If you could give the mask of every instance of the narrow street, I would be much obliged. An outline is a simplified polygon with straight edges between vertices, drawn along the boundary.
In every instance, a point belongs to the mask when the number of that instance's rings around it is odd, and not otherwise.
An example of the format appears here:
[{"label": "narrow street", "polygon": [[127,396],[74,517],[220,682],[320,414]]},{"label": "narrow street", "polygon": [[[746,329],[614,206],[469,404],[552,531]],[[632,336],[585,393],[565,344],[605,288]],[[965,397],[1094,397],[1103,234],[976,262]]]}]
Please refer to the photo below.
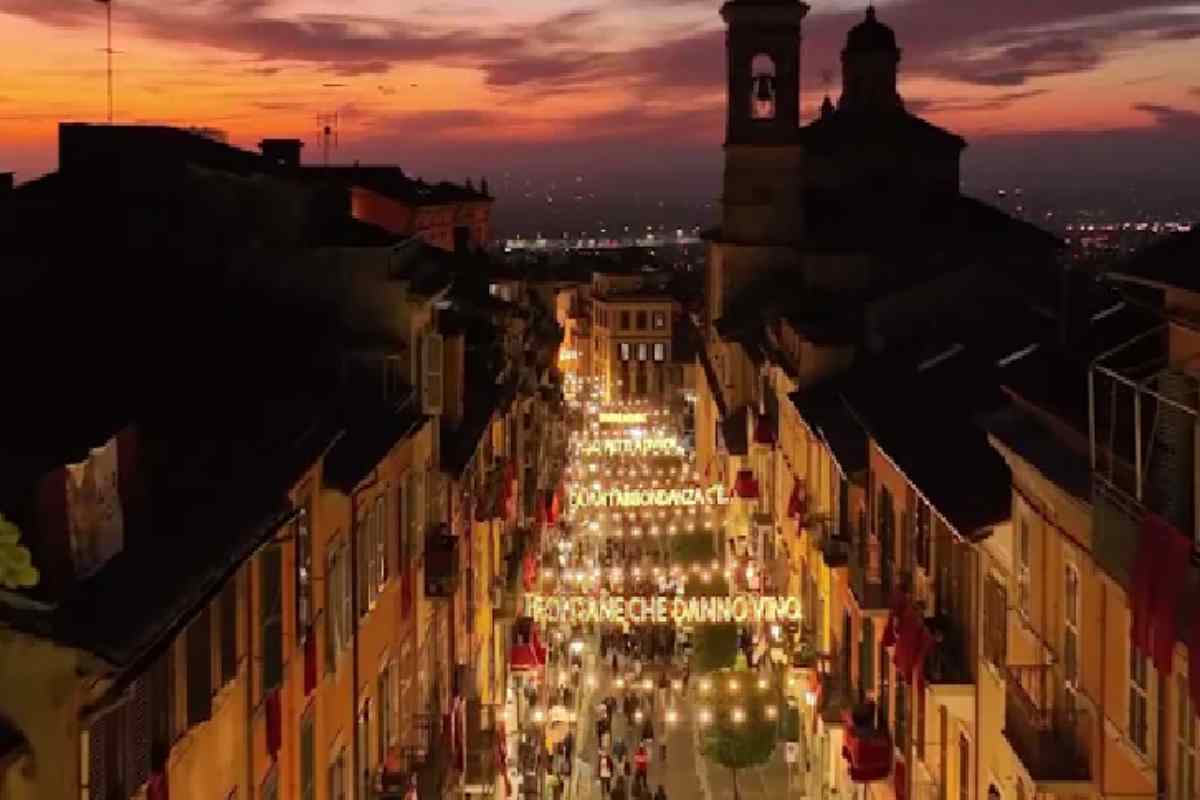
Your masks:
[{"label": "narrow street", "polygon": [[[712,682],[693,673],[696,626],[663,617],[669,604],[684,608],[688,598],[765,594],[766,585],[753,583],[754,562],[726,544],[725,525],[729,501],[719,489],[700,489],[694,461],[668,409],[643,404],[606,407],[580,402],[580,417],[569,446],[562,517],[549,523],[542,536],[536,582],[525,600],[532,642],[541,643],[546,654],[535,703],[525,716],[526,765],[535,741],[540,747],[539,779],[518,781],[522,797],[552,800],[633,800],[638,797],[637,748],[645,745],[647,800],[661,789],[668,799],[732,800],[735,796],[731,771],[701,755],[705,729],[713,716],[705,701]],[[781,735],[767,763],[738,771],[738,800],[780,800],[804,797],[801,771],[790,776]],[[780,640],[780,625],[737,625],[739,651],[761,653],[770,628]],[[629,615],[598,620],[580,609],[616,601]],[[786,671],[767,667],[763,659],[756,680],[778,686]],[[612,772],[607,796],[602,788],[601,771]],[[746,687],[747,702],[774,702],[758,698]]]}]

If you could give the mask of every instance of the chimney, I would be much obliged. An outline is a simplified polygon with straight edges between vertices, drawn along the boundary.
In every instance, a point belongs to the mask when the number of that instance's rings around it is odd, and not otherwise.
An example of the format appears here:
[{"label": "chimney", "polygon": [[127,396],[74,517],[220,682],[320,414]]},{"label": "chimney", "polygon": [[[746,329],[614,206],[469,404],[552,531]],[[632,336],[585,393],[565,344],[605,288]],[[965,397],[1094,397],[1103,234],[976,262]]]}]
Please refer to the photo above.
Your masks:
[{"label": "chimney", "polygon": [[444,394],[443,422],[449,430],[456,429],[462,422],[464,414],[465,374],[465,335],[461,332],[444,334]]},{"label": "chimney", "polygon": [[258,144],[264,158],[271,162],[273,166],[292,169],[300,167],[302,143],[300,139],[264,139]]}]

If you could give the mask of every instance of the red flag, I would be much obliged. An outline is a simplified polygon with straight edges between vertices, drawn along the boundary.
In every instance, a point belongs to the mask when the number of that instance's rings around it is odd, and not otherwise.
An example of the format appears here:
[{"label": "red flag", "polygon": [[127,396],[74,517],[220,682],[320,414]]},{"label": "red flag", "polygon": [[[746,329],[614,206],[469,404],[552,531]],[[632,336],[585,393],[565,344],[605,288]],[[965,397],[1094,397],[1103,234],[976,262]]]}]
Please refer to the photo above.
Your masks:
[{"label": "red flag", "polygon": [[1164,554],[1165,532],[1161,518],[1148,513],[1142,523],[1132,579],[1131,616],[1131,637],[1133,646],[1148,655],[1151,650],[1151,618],[1153,607],[1153,584],[1160,565],[1160,557]]},{"label": "red flag", "polygon": [[1172,657],[1176,640],[1176,623],[1178,596],[1185,589],[1184,582],[1189,567],[1193,541],[1163,519],[1162,524],[1162,568],[1152,586],[1150,613],[1152,632],[1152,655],[1157,670],[1164,675],[1172,672]]}]

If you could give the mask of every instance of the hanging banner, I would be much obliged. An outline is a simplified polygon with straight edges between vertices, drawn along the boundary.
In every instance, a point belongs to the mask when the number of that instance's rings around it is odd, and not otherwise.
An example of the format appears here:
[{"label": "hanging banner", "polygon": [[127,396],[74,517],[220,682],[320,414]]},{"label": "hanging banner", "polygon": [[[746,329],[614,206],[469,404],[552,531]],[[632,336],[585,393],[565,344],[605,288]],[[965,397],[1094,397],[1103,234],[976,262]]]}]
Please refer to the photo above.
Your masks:
[{"label": "hanging banner", "polygon": [[645,438],[608,437],[585,440],[580,447],[581,455],[681,455],[683,451],[675,437],[649,437]]},{"label": "hanging banner", "polygon": [[599,420],[601,424],[646,424],[648,420],[647,414],[643,413],[621,412],[601,412],[599,415]]},{"label": "hanging banner", "polygon": [[654,488],[632,489],[590,490],[575,490],[570,493],[569,501],[571,509],[597,507],[683,507],[717,505],[729,505],[730,498],[722,484],[715,484],[707,488],[682,488],[676,489]]},{"label": "hanging banner", "polygon": [[526,595],[526,607],[535,622],[558,623],[619,622],[687,625],[701,623],[802,622],[802,610],[800,597],[745,595],[710,597],[648,596],[619,596],[599,598],[588,595]]}]

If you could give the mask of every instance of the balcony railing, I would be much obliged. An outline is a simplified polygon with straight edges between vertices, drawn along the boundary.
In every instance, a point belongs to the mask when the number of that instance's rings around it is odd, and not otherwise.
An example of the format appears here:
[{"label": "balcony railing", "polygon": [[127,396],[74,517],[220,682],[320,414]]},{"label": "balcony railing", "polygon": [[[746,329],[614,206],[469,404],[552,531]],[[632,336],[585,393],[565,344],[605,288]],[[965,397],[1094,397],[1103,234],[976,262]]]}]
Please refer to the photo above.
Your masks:
[{"label": "balcony railing", "polygon": [[1161,327],[1135,338],[1098,359],[1089,375],[1091,468],[1097,485],[1167,519],[1181,531],[1196,532],[1195,495],[1195,476],[1198,465],[1195,455],[1196,430],[1200,422],[1200,379],[1168,361],[1168,331]]},{"label": "balcony railing", "polygon": [[949,616],[940,615],[930,618],[927,622],[928,627],[934,638],[934,643],[925,658],[924,665],[926,682],[931,685],[957,685],[973,683],[964,635],[959,626]]},{"label": "balcony railing", "polygon": [[1006,667],[1007,697],[1004,734],[1031,776],[1038,784],[1059,783],[1090,783],[1090,768],[1087,755],[1080,743],[1086,720],[1082,712],[1067,707],[1061,681],[1056,676],[1051,665],[1011,665]]}]

